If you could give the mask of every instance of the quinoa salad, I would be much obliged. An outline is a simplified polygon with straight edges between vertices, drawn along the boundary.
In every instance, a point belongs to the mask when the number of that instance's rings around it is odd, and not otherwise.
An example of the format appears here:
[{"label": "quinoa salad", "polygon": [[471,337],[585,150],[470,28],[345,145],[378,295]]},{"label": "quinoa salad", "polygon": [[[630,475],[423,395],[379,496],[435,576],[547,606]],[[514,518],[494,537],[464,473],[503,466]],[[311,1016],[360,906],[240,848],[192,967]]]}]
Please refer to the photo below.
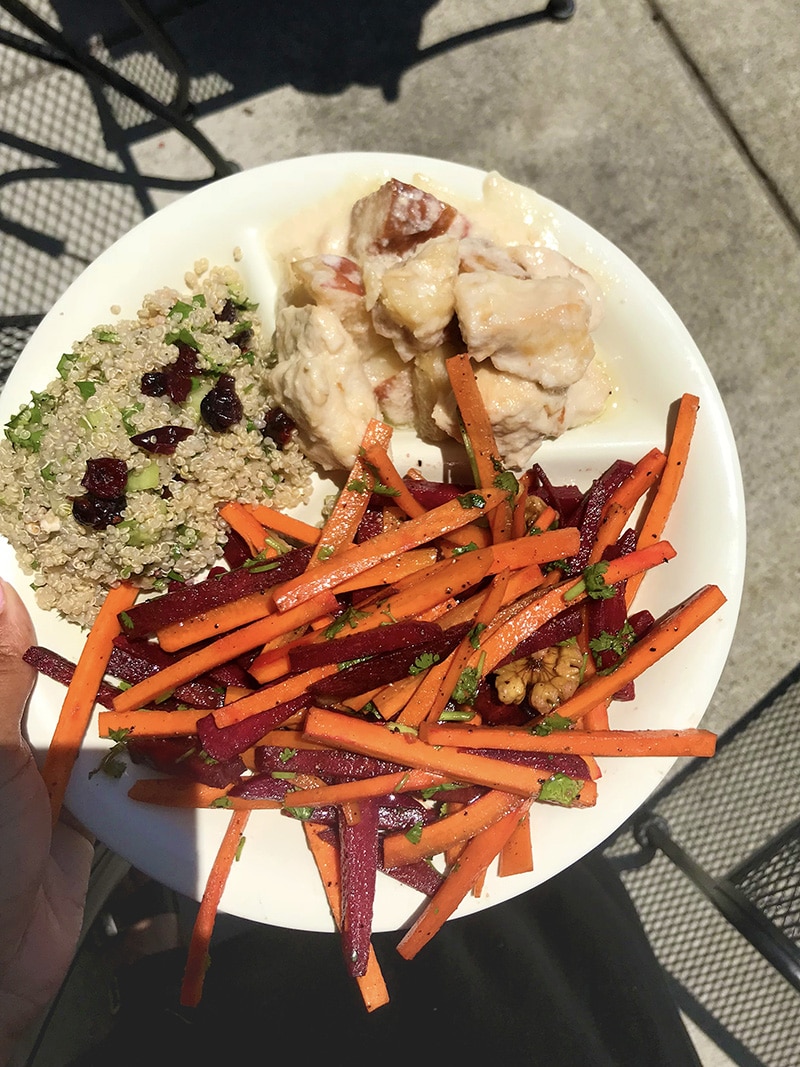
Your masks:
[{"label": "quinoa salad", "polygon": [[14,548],[22,571],[31,575],[38,606],[89,627],[111,585],[129,579],[145,589],[162,589],[170,580],[189,580],[220,560],[230,530],[217,513],[224,502],[267,503],[285,511],[308,500],[314,468],[295,442],[269,430],[273,402],[265,383],[272,350],[237,272],[229,267],[212,267],[202,261],[186,276],[186,292],[165,287],[145,297],[137,317],[97,326],[58,360],[57,375],[7,422],[0,446],[0,532]]}]

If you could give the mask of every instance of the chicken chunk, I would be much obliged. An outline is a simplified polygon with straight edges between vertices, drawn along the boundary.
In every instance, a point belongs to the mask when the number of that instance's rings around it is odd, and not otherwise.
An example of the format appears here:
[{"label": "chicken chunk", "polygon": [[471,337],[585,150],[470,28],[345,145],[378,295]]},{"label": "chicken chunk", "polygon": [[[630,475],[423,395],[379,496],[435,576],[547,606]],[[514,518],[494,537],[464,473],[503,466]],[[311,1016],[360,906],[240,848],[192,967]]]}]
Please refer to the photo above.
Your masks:
[{"label": "chicken chunk", "polygon": [[539,384],[546,389],[565,389],[581,378],[594,356],[594,345],[589,332],[591,310],[583,286],[572,277],[519,278],[487,271],[460,274],[455,285],[455,304],[462,335],[472,357],[479,362],[489,359],[497,369]]},{"label": "chicken chunk", "polygon": [[454,287],[459,268],[459,241],[451,236],[425,241],[409,256],[385,270],[380,280],[380,294],[372,312],[374,327],[379,334],[392,340],[401,358],[410,362],[421,351],[428,350],[441,344],[455,311]]},{"label": "chicken chunk", "polygon": [[365,429],[370,419],[379,417],[378,405],[373,388],[365,372],[361,352],[332,309],[324,306],[308,305],[301,307],[288,306],[277,314],[274,344],[278,362],[268,373],[267,384],[277,403],[295,423],[300,444],[308,457],[328,470],[351,467],[354,461]]}]

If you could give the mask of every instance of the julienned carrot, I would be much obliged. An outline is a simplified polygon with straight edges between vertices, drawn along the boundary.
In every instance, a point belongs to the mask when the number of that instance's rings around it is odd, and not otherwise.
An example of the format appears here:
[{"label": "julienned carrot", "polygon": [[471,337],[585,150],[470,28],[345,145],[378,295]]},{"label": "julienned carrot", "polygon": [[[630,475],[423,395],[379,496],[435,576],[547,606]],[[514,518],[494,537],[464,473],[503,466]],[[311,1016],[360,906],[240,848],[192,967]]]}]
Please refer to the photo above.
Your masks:
[{"label": "julienned carrot", "polygon": [[520,801],[519,796],[497,790],[490,790],[470,803],[465,805],[458,810],[423,826],[420,832],[412,838],[402,832],[390,833],[383,839],[383,864],[389,868],[401,866],[438,855],[471,839],[505,815],[519,807]]},{"label": "julienned carrot", "polygon": [[[374,484],[374,476],[359,454],[355,460],[328,518],[323,525],[309,568],[315,568],[331,556],[352,543],[369,502]],[[373,418],[368,424],[362,439],[361,448],[366,449],[375,443],[388,448],[393,432],[389,425]]]},{"label": "julienned carrot", "polygon": [[[637,542],[639,547],[645,547],[661,538],[674,505],[685,470],[696,425],[700,402],[697,396],[687,393],[680,398],[676,417],[667,451],[666,462],[655,493],[643,518]],[[626,601],[631,605],[644,575],[639,575],[631,580],[626,588]]]},{"label": "julienned carrot", "polygon": [[318,542],[321,530],[297,518],[264,504],[253,504],[243,503],[243,508],[264,527],[269,530],[303,544],[312,545]]},{"label": "julienned carrot", "polygon": [[156,632],[156,638],[159,644],[165,651],[176,652],[263,618],[275,609],[270,588],[247,595],[237,600],[208,610],[178,623],[169,624]]},{"label": "julienned carrot", "polygon": [[363,451],[362,458],[373,471],[384,490],[389,490],[393,503],[401,509],[408,518],[415,518],[425,513],[425,507],[412,495],[402,477],[389,456],[386,448],[379,444],[368,445]]},{"label": "julienned carrot", "polygon": [[533,526],[541,532],[545,532],[549,531],[553,524],[558,518],[558,514],[554,508],[550,506],[546,506],[539,514],[534,521]]},{"label": "julienned carrot", "polygon": [[118,616],[133,605],[139,590],[131,584],[123,583],[109,590],[89,632],[69,683],[41,773],[48,791],[53,824],[58,820],[73,767],[93,711],[98,690],[106,672],[114,638],[122,631]]},{"label": "julienned carrot", "polygon": [[365,542],[342,549],[323,562],[319,562],[298,578],[289,580],[273,588],[275,604],[279,611],[283,612],[327,590],[335,589],[337,585],[390,558],[439,538],[444,534],[489,513],[505,499],[506,493],[499,489],[489,489],[470,493],[432,509],[416,519],[408,519],[395,529],[379,534]]},{"label": "julienned carrot", "polygon": [[[171,776],[163,778],[146,778],[135,781],[128,790],[129,799],[145,803],[178,808],[190,808],[194,809],[211,807],[215,802],[225,800],[227,789],[210,786],[191,779]],[[280,807],[279,802],[273,802],[272,807]]]},{"label": "julienned carrot", "polygon": [[701,588],[657,621],[646,634],[632,645],[618,667],[609,674],[595,674],[589,681],[578,687],[576,693],[559,707],[559,714],[573,720],[579,719],[601,701],[610,697],[621,687],[640,676],[645,670],[672,650],[725,604],[726,598],[716,585],[709,584]]},{"label": "julienned carrot", "polygon": [[501,851],[522,817],[526,814],[529,802],[524,802],[467,843],[460,856],[458,862],[448,873],[440,888],[429,901],[397,946],[397,951],[406,959],[411,959],[427,944],[459,906],[474,885]]},{"label": "julienned carrot", "polygon": [[[484,674],[489,672],[527,636],[561,611],[570,603],[576,603],[586,598],[586,580],[581,577],[575,580],[570,579],[548,590],[513,612],[508,620],[497,625],[482,644],[481,649],[474,652],[467,666],[477,666],[482,657],[482,669]],[[609,562],[603,575],[604,583],[609,586],[614,585],[643,569],[648,569],[666,562],[675,557],[675,550],[666,542],[659,542],[646,550],[636,551]]]},{"label": "julienned carrot", "polygon": [[635,464],[631,473],[611,496],[604,509],[597,532],[596,538],[589,555],[589,562],[594,563],[601,559],[605,550],[617,541],[637,504],[658,481],[666,463],[666,455],[661,449],[653,448]]},{"label": "julienned carrot", "polygon": [[340,583],[337,587],[337,595],[357,591],[379,585],[388,586],[412,577],[437,561],[437,550],[431,547],[411,550],[395,558],[391,558],[346,582]]},{"label": "julienned carrot", "polygon": [[708,730],[696,728],[674,729],[585,730],[567,729],[540,735],[525,727],[494,727],[425,723],[420,729],[420,736],[430,744],[468,750],[472,748],[553,753],[567,753],[597,757],[686,756],[710,757],[715,753],[716,735]]},{"label": "julienned carrot", "polygon": [[209,874],[192,931],[180,994],[180,1005],[187,1007],[196,1007],[201,1000],[204,981],[209,962],[208,955],[210,943],[221,899],[234,862],[238,858],[243,841],[243,836],[249,816],[249,811],[235,811],[231,816]]},{"label": "julienned carrot", "polygon": [[[278,682],[261,688],[242,698],[213,711],[215,723],[220,728],[239,722],[251,716],[277,707],[304,694],[310,685],[338,672],[338,665],[332,664],[310,669],[300,674],[290,675]],[[281,724],[275,722],[274,728]]]},{"label": "julienned carrot", "polygon": [[[466,352],[446,359],[446,367],[463,429],[464,442],[472,464],[477,486],[482,489],[497,485],[504,469],[489,416],[473,370],[470,358]],[[495,542],[506,540],[510,536],[513,505],[511,490],[507,488],[505,499],[489,520]]]},{"label": "julienned carrot", "polygon": [[278,554],[278,548],[272,543],[270,534],[252,515],[241,503],[234,501],[223,504],[219,509],[220,517],[243,539],[254,557],[262,554],[269,558]]},{"label": "julienned carrot", "polygon": [[[338,929],[341,930],[341,872],[338,849],[326,836],[330,828],[304,820],[303,825],[308,845],[318,870],[333,918]],[[366,973],[355,978],[366,1009],[370,1012],[389,1002],[389,995],[373,946],[370,947]]]},{"label": "julienned carrot", "polygon": [[114,702],[114,711],[126,711],[143,706],[169,692],[179,685],[258,647],[279,634],[288,632],[318,615],[335,610],[338,603],[328,592],[300,605],[295,609],[281,614],[275,613],[220,638],[179,660],[120,693]]},{"label": "julienned carrot", "polygon": [[611,699],[607,698],[588,711],[580,720],[580,726],[586,730],[600,730],[609,728],[609,722],[608,711]]},{"label": "julienned carrot", "polygon": [[341,804],[376,797],[383,797],[395,793],[422,790],[447,783],[449,780],[440,774],[412,769],[410,770],[328,785],[323,785],[313,789],[294,790],[288,793],[283,805],[288,808]]},{"label": "julienned carrot", "polygon": [[533,871],[534,867],[530,821],[530,811],[521,817],[512,834],[506,842],[498,857],[498,877],[508,877]]},{"label": "julienned carrot", "polygon": [[482,601],[477,608],[472,629],[447,659],[431,668],[410,696],[398,718],[399,723],[416,727],[425,719],[436,721],[445,707],[475,647],[479,645],[481,632],[500,608],[509,576],[509,571],[504,571],[495,577],[487,590],[481,594]]},{"label": "julienned carrot", "polygon": [[454,781],[473,783],[528,797],[535,796],[541,790],[540,774],[532,769],[481,756],[427,745],[414,735],[398,732],[385,725],[373,723],[356,717],[312,707],[305,716],[304,733],[307,737],[337,748],[342,748],[390,760],[402,765],[440,773]]},{"label": "julienned carrot", "polygon": [[143,708],[120,712],[113,710],[98,712],[98,729],[100,738],[109,738],[115,732],[127,729],[135,733],[136,737],[155,737],[190,736],[196,732],[197,720],[207,714],[206,710],[190,709],[176,709],[172,711]]}]

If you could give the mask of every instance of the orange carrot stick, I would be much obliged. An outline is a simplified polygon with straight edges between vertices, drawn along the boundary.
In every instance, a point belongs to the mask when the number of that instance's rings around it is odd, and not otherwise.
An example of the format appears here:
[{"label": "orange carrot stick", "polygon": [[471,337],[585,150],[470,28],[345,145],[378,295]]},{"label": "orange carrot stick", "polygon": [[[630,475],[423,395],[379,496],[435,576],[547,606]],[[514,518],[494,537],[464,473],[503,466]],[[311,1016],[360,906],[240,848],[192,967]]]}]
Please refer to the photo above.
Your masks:
[{"label": "orange carrot stick", "polygon": [[330,664],[310,669],[300,674],[288,676],[283,680],[255,691],[245,697],[212,711],[216,725],[221,728],[243,720],[260,712],[270,710],[285,702],[300,696],[305,693],[309,685],[337,672],[338,664]]},{"label": "orange carrot stick", "polygon": [[[496,485],[498,477],[504,469],[489,416],[473,370],[469,354],[463,353],[446,359],[446,367],[462,424],[465,441],[473,467],[478,487],[484,489]],[[503,502],[489,519],[494,541],[499,542],[509,538],[512,524],[513,501],[508,490]]]},{"label": "orange carrot stick", "polygon": [[633,470],[610,497],[603,511],[595,541],[590,551],[589,562],[594,563],[601,559],[605,550],[617,541],[638,502],[659,479],[666,463],[666,454],[657,448],[653,448],[635,464]]},{"label": "orange carrot stick", "polygon": [[373,444],[364,449],[362,457],[365,463],[372,468],[382,485],[391,491],[392,502],[404,512],[407,517],[415,518],[424,514],[426,510],[410,492],[384,446],[377,444]]},{"label": "orange carrot stick", "polygon": [[432,509],[416,519],[405,520],[398,528],[379,534],[365,542],[342,549],[326,560],[307,570],[305,574],[273,587],[274,600],[279,611],[283,612],[327,590],[335,589],[339,584],[394,556],[418,547],[491,511],[502,503],[506,496],[504,490],[488,489],[453,500]]},{"label": "orange carrot stick", "polygon": [[587,713],[601,701],[610,698],[618,689],[636,678],[675,647],[724,605],[726,598],[717,585],[706,585],[658,620],[645,635],[631,646],[619,666],[609,675],[596,674],[578,688],[575,694],[559,707],[559,715],[575,720]]},{"label": "orange carrot stick", "polygon": [[249,594],[237,600],[217,606],[185,620],[167,625],[156,632],[156,638],[160,646],[166,651],[179,651],[263,618],[275,609],[270,588]]},{"label": "orange carrot stick", "polygon": [[220,517],[237,533],[243,538],[253,556],[263,555],[267,557],[273,557],[278,555],[278,549],[272,541],[269,533],[252,515],[242,504],[236,501],[223,504],[219,509]]},{"label": "orange carrot stick", "polygon": [[279,634],[288,632],[316,616],[336,609],[336,601],[330,594],[325,593],[281,615],[275,613],[222,637],[153,674],[120,693],[114,700],[114,711],[126,711],[143,706],[169,692],[179,685],[258,647]]},{"label": "orange carrot stick", "polygon": [[207,714],[205,710],[191,709],[176,709],[171,711],[143,708],[120,712],[113,710],[105,710],[98,712],[99,737],[108,739],[115,732],[128,729],[138,738],[147,737],[189,736],[196,733],[197,720]]},{"label": "orange carrot stick", "polygon": [[67,689],[56,726],[43,764],[42,775],[49,795],[53,825],[58,820],[71,774],[93,711],[97,693],[107,668],[114,638],[122,631],[118,615],[133,606],[139,590],[131,584],[123,583],[110,589],[99,610],[87,637]]},{"label": "orange carrot stick", "polygon": [[[644,547],[657,541],[662,537],[681,485],[695,429],[699,407],[699,397],[687,393],[682,396],[679,402],[676,419],[667,451],[667,459],[657,488],[642,522],[637,542],[639,547]],[[643,578],[642,574],[630,580],[626,588],[626,601],[632,603]]]},{"label": "orange carrot stick", "polygon": [[312,545],[318,542],[320,535],[320,529],[268,505],[243,503],[243,507],[265,528],[303,544]]},{"label": "orange carrot stick", "polygon": [[296,790],[288,793],[283,805],[289,808],[326,805],[338,805],[374,797],[382,797],[394,793],[420,790],[447,783],[448,779],[439,774],[411,769],[411,770],[375,776],[370,778],[320,786],[313,789]]},{"label": "orange carrot stick", "polygon": [[517,809],[520,803],[519,796],[497,790],[490,790],[470,803],[463,806],[453,813],[426,824],[412,840],[405,832],[387,833],[383,843],[383,857],[385,866],[391,868],[405,865],[440,854],[471,839],[508,813]]},{"label": "orange carrot stick", "polygon": [[498,857],[498,875],[503,878],[533,871],[533,855],[530,822],[530,812],[521,817],[512,834],[506,842]]},{"label": "orange carrot stick", "polygon": [[[546,591],[523,606],[495,628],[484,641],[481,648],[473,653],[468,666],[477,666],[482,655],[484,674],[489,672],[507,655],[513,652],[520,641],[564,609],[568,603],[577,603],[586,598],[585,581],[582,577],[575,580],[571,579]],[[608,563],[603,578],[606,585],[612,586],[643,569],[667,562],[675,556],[675,550],[666,542],[659,542],[646,550],[632,552]]]},{"label": "orange carrot stick", "polygon": [[711,731],[695,728],[675,729],[583,730],[573,729],[557,730],[545,735],[539,735],[526,727],[496,727],[424,723],[419,730],[427,744],[468,750],[472,748],[589,755],[596,757],[687,756],[710,757],[715,753],[716,735]]},{"label": "orange carrot stick", "polygon": [[[351,544],[368,505],[374,483],[374,477],[359,454],[356,459],[329,515],[321,530],[309,568],[314,568],[340,550]],[[393,432],[389,424],[374,419],[369,422],[361,442],[362,450],[376,443],[388,448]]]},{"label": "orange carrot stick", "polygon": [[609,728],[609,723],[608,710],[610,702],[610,698],[600,702],[583,716],[580,721],[581,727],[586,730],[600,730]]},{"label": "orange carrot stick", "polygon": [[468,843],[463,850],[456,865],[450,870],[444,881],[397,945],[397,951],[406,959],[412,959],[431,939],[455,911],[474,885],[501,851],[527,809],[527,803],[523,803],[493,824]]},{"label": "orange carrot stick", "polygon": [[472,655],[473,650],[480,641],[480,633],[492,619],[501,606],[509,575],[509,571],[504,571],[495,577],[476,612],[472,629],[448,658],[431,669],[411,696],[400,714],[398,721],[406,725],[417,726],[425,719],[436,721],[444,709]]},{"label": "orange carrot stick", "polygon": [[413,735],[390,730],[387,726],[340,713],[312,707],[306,715],[304,732],[307,737],[337,748],[351,749],[362,754],[381,757],[405,766],[440,773],[454,781],[469,782],[528,797],[537,795],[541,786],[539,773],[534,770],[486,757],[427,745]]},{"label": "orange carrot stick", "polygon": [[[327,827],[309,822],[303,822],[307,842],[318,869],[332,915],[337,927],[341,931],[341,874],[338,850],[327,838]],[[365,974],[355,978],[367,1011],[371,1012],[389,1001],[389,994],[373,947],[371,945]]]},{"label": "orange carrot stick", "polygon": [[348,581],[340,583],[336,589],[337,595],[360,590],[379,585],[392,585],[414,577],[437,561],[437,553],[435,548],[421,548],[411,550],[395,558],[391,558]]},{"label": "orange carrot stick", "polygon": [[[127,791],[130,799],[144,803],[170,807],[195,809],[211,807],[216,802],[225,800],[228,789],[213,787],[193,780],[171,776],[164,778],[146,778],[135,781]],[[279,802],[272,801],[272,807],[280,807]]]},{"label": "orange carrot stick", "polygon": [[249,811],[235,811],[231,817],[208,876],[190,939],[189,948],[180,993],[181,1006],[195,1007],[200,1003],[205,976],[208,965],[208,952],[219,906],[233,863],[238,857],[249,815]]}]

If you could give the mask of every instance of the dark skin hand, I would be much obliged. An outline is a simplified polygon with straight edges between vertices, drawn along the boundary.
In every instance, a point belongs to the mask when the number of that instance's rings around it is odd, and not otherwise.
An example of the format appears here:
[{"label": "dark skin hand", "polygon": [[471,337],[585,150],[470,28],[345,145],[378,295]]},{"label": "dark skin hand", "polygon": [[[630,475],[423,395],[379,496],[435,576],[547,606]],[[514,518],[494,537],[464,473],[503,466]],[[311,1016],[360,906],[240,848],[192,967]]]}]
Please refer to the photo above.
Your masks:
[{"label": "dark skin hand", "polygon": [[35,761],[21,731],[23,714],[36,674],[20,657],[35,640],[32,622],[20,598],[9,584],[0,580],[0,852],[3,874],[0,884],[0,1065],[7,1062],[16,1041],[56,994],[74,954],[80,930],[93,851],[92,844],[85,833],[65,815],[52,831],[48,796]]}]

